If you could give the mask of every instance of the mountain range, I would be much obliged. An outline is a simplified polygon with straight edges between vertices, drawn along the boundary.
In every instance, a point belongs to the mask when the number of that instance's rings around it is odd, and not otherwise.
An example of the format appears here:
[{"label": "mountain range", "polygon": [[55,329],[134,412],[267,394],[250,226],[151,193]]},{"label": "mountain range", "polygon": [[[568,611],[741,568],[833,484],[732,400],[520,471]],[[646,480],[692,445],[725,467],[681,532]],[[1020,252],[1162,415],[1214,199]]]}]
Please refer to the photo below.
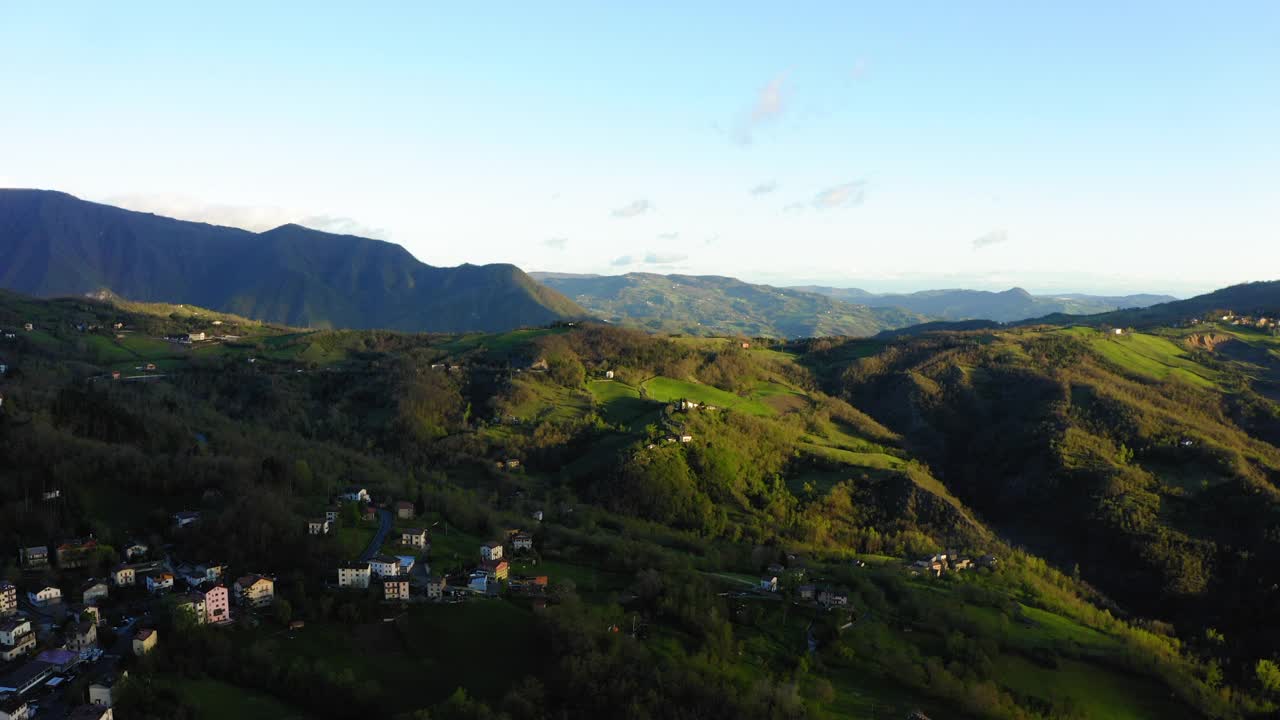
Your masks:
[{"label": "mountain range", "polygon": [[582,309],[557,292],[539,284],[514,265],[504,264],[443,268],[422,264],[400,245],[355,236],[330,234],[290,223],[262,233],[167,218],[85,201],[61,192],[30,190],[0,190],[0,238],[5,248],[5,261],[0,267],[0,287],[43,297],[111,293],[134,300],[186,303],[258,319],[298,326],[396,329],[406,331],[492,331],[543,324],[585,315]]},{"label": "mountain range", "polygon": [[703,335],[743,335],[751,337],[806,337],[826,335],[869,336],[886,329],[900,328],[929,320],[929,316],[895,307],[873,307],[803,290],[752,284],[729,277],[634,273],[612,276],[535,272],[530,275],[542,283],[565,294],[592,313],[612,323],[639,327],[647,330]]},{"label": "mountain range", "polygon": [[1118,296],[1099,296],[1082,294],[1034,295],[1019,287],[999,292],[959,289],[942,289],[903,294],[877,294],[854,288],[837,288],[818,286],[803,286],[796,289],[830,296],[842,300],[876,306],[894,306],[942,320],[990,320],[1000,322],[1010,322],[1057,313],[1086,315],[1126,308],[1139,308],[1177,300],[1169,295],[1141,294]]}]

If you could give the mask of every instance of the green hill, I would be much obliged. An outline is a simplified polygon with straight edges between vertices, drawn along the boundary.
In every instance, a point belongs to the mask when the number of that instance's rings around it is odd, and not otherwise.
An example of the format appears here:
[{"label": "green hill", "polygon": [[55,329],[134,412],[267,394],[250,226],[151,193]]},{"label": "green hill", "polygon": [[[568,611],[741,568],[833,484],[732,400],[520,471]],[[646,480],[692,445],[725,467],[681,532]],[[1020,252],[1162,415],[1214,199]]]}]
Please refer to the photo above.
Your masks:
[{"label": "green hill", "polygon": [[633,273],[617,276],[574,275],[559,273],[532,273],[533,278],[561,292],[608,322],[656,331],[708,336],[731,335],[780,338],[831,335],[869,336],[888,328],[898,328],[928,320],[925,315],[893,307],[871,307],[794,289],[751,284],[727,277]]}]

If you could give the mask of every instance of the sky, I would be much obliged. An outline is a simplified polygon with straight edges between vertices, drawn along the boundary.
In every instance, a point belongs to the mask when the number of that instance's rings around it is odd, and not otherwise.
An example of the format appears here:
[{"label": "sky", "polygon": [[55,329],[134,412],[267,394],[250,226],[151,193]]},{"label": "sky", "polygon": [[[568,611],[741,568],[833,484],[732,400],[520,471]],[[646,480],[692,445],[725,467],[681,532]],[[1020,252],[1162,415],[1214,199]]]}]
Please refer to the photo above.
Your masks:
[{"label": "sky", "polygon": [[39,187],[159,214],[262,230],[287,222],[395,241],[429,264],[512,262],[527,270],[613,274],[636,271],[728,275],[777,285],[820,284],[894,292],[944,287],[1189,295],[1237,282],[1278,278],[1280,268],[1280,2],[944,2],[362,3],[39,3],[0,0],[0,187]]}]

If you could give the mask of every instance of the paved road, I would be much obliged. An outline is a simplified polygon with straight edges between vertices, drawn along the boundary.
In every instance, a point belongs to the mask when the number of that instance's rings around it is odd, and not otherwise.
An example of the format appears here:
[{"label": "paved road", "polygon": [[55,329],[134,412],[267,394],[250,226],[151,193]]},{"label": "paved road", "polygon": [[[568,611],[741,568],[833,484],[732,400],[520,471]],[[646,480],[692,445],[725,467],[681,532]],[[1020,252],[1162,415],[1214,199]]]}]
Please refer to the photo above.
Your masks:
[{"label": "paved road", "polygon": [[360,556],[360,561],[368,561],[380,550],[393,524],[391,511],[384,509],[380,509],[377,511],[379,519],[379,527],[369,545]]}]

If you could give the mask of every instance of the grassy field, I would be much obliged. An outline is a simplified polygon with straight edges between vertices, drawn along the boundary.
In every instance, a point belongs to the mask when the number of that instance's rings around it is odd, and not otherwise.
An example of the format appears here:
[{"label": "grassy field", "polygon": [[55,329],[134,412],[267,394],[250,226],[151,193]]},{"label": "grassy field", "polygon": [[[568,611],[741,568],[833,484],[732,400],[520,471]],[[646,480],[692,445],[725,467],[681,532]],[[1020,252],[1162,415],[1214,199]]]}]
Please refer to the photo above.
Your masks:
[{"label": "grassy field", "polygon": [[744,398],[734,394],[711,386],[659,376],[646,381],[641,386],[646,397],[664,403],[682,399],[687,399],[702,403],[757,415],[773,415],[777,412],[766,403],[757,398]]},{"label": "grassy field", "polygon": [[1052,668],[1042,666],[1018,655],[1003,655],[995,663],[1003,685],[1016,693],[1033,696],[1073,708],[1084,717],[1099,720],[1138,720],[1190,718],[1195,716],[1169,698],[1169,692],[1150,680],[1132,676],[1116,670],[1070,659],[1059,659]]},{"label": "grassy field", "polygon": [[225,718],[236,718],[240,720],[305,720],[311,716],[289,706],[270,696],[251,689],[235,686],[208,678],[196,680],[178,677],[164,679],[168,685],[189,705],[195,708],[197,720],[221,720]]},{"label": "grassy field", "polygon": [[527,674],[536,674],[541,664],[530,612],[500,599],[467,603],[414,606],[404,611],[402,620],[355,626],[310,623],[290,639],[280,639],[277,655],[285,664],[295,657],[322,659],[333,667],[350,668],[360,682],[376,683],[390,699],[389,703],[405,711],[443,700],[457,688],[465,686],[473,696],[492,699],[500,696],[512,683]]},{"label": "grassy field", "polygon": [[357,526],[339,526],[334,532],[334,537],[339,545],[341,556],[355,560],[365,550],[376,532],[376,523],[367,522],[362,520]]},{"label": "grassy field", "polygon": [[826,459],[857,467],[885,470],[899,470],[906,466],[905,460],[880,452],[858,452],[808,443],[800,443],[798,447],[802,451]]},{"label": "grassy field", "polygon": [[1158,380],[1177,378],[1198,386],[1211,387],[1216,385],[1218,373],[1191,360],[1184,349],[1170,340],[1152,335],[1129,333],[1120,336],[1106,335],[1088,328],[1075,327],[1061,331],[1087,341],[1100,356],[1128,372]]},{"label": "grassy field", "polygon": [[594,399],[601,407],[601,413],[607,423],[625,425],[634,429],[635,423],[656,409],[655,403],[641,399],[638,389],[624,383],[612,380],[599,380],[588,383],[588,388]]}]

